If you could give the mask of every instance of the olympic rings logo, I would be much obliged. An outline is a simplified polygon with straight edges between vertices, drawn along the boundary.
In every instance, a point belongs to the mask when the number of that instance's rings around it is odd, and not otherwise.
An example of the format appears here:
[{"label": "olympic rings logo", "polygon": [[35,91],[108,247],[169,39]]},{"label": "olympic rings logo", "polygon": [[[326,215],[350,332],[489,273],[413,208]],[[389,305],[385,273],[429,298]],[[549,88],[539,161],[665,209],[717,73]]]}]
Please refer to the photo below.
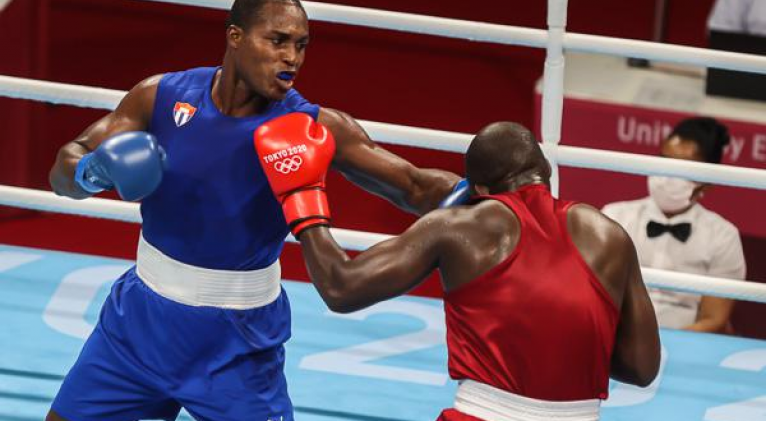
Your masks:
[{"label": "olympic rings logo", "polygon": [[279,172],[285,174],[285,175],[298,170],[302,164],[302,160],[300,156],[293,156],[280,161],[274,162],[274,169]]}]

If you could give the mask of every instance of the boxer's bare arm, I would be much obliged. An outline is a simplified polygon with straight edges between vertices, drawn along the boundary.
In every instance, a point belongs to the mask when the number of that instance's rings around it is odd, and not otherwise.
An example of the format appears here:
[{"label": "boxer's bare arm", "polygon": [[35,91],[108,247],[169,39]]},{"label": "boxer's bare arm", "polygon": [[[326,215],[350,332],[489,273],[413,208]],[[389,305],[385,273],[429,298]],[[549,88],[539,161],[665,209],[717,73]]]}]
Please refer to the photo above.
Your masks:
[{"label": "boxer's bare arm", "polygon": [[144,80],[131,89],[121,101],[116,109],[92,124],[81,134],[77,138],[61,147],[49,175],[50,184],[56,194],[78,199],[88,197],[92,195],[80,189],[74,181],[74,174],[76,166],[82,156],[96,149],[104,140],[121,132],[144,130],[150,125],[156,92],[161,75],[157,75]]},{"label": "boxer's bare arm", "polygon": [[374,143],[358,123],[350,116],[337,110],[321,108],[318,121],[329,128],[336,140],[336,152],[332,167],[339,171],[349,180],[370,192],[383,197],[405,210],[418,214],[423,214],[436,208],[441,200],[448,195],[460,178],[456,175],[449,172],[435,169],[424,169],[418,168],[400,157],[387,151]]},{"label": "boxer's bare arm", "polygon": [[658,326],[654,310],[643,281],[637,256],[634,245],[625,233],[625,240],[619,249],[622,255],[620,259],[626,262],[626,286],[622,302],[619,326],[618,324],[611,366],[611,377],[619,381],[644,387],[650,385],[659,371],[661,353]]},{"label": "boxer's bare arm", "polygon": [[657,322],[652,305],[642,279],[637,256],[633,243],[622,227],[591,206],[583,204],[579,204],[572,207],[568,214],[568,228],[575,245],[588,265],[608,292],[620,314],[612,360],[611,377],[622,382],[643,386],[648,385],[656,376],[660,360],[660,346]]},{"label": "boxer's bare arm", "polygon": [[310,277],[323,300],[331,310],[343,313],[355,311],[384,300],[403,294],[418,285],[437,267],[440,257],[440,232],[444,232],[447,222],[437,211],[427,215],[420,219],[401,235],[379,243],[351,259],[333,238],[328,228],[323,226],[306,229],[300,236],[303,254]]},{"label": "boxer's bare arm", "polygon": [[487,201],[473,206],[437,210],[426,215],[417,221],[401,235],[380,243],[351,259],[332,237],[330,231],[325,227],[307,229],[300,236],[303,253],[311,280],[328,306],[335,311],[342,312],[354,311],[402,294],[418,285],[435,269],[440,269],[444,290],[450,291],[474,279],[504,260],[516,247],[521,227],[513,212],[499,202]]}]

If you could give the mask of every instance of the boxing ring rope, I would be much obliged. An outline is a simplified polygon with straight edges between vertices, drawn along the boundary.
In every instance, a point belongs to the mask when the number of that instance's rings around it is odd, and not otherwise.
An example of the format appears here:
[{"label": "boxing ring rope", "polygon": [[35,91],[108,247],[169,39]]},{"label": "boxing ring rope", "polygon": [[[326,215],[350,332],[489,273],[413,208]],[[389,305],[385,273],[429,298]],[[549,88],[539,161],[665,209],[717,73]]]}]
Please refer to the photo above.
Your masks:
[{"label": "boxing ring rope", "polygon": [[[622,172],[640,175],[660,175],[687,178],[702,182],[766,190],[766,170],[670,159],[652,156],[600,150],[588,148],[559,145],[555,147],[558,164],[572,167]],[[83,107],[113,110],[126,92],[122,91],[4,76],[0,76],[0,96],[22,99],[27,99]],[[465,152],[473,135],[468,134],[358,120],[363,128],[378,142],[461,153]]]},{"label": "boxing ring rope", "polygon": [[[559,145],[564,71],[563,49],[609,54],[761,73],[766,73],[766,58],[742,54],[580,34],[565,34],[567,0],[550,0],[548,19],[549,31],[320,3],[303,2],[311,19],[511,45],[547,48],[545,83],[549,89],[544,104],[544,148],[554,164],[648,175],[655,174],[693,179],[698,181],[761,189],[766,189],[766,170],[761,170],[677,160]],[[0,205],[105,218],[128,222],[140,223],[138,204],[95,198],[78,201],[61,197],[49,192],[0,185]],[[103,109],[114,109],[124,95],[122,91],[0,76],[0,96]],[[766,303],[766,285],[762,284],[652,269],[641,268],[648,286]],[[467,134],[393,125],[379,122],[359,121],[373,138],[381,142],[464,153],[471,137]],[[333,233],[343,247],[352,250],[363,250],[390,237],[386,235],[333,228]],[[228,9],[233,0],[143,0]],[[287,241],[296,242],[290,236]]]},{"label": "boxing ring rope", "polygon": [[[548,31],[539,29],[422,15],[407,13],[308,1],[302,1],[310,19],[321,21],[459,39],[482,42],[542,48],[546,48],[548,40]],[[563,49],[574,52],[586,52],[696,65],[703,67],[709,67],[758,73],[766,73],[766,57],[738,53],[718,51],[700,48],[576,33],[568,33],[563,36]],[[228,10],[234,0],[139,0]]]},{"label": "boxing ring rope", "polygon": [[[108,199],[91,198],[80,201],[58,196],[51,192],[0,185],[0,205],[50,212],[54,212],[86,216],[135,223],[141,223],[139,204]],[[766,284],[711,277],[646,268],[642,268],[644,279],[648,286],[684,292],[699,293],[727,298],[766,303]],[[388,235],[332,228],[333,235],[342,247],[349,250],[361,251],[392,237]],[[289,236],[287,241],[297,243],[293,237]]]}]

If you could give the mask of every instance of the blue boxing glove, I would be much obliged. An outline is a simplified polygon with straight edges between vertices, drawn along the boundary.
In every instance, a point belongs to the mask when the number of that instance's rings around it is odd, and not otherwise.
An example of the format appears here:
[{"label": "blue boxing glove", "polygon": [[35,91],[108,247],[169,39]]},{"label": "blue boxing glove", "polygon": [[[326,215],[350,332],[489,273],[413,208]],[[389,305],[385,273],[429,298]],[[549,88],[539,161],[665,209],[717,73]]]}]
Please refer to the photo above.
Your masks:
[{"label": "blue boxing glove", "polygon": [[119,134],[106,140],[94,151],[82,157],[75,170],[75,181],[84,191],[94,194],[106,190],[116,189],[119,194],[124,200],[131,201],[140,200],[153,192],[161,182],[165,160],[165,152],[159,145],[155,137],[149,133],[136,131]]},{"label": "blue boxing glove", "polygon": [[464,178],[457,182],[453,188],[452,192],[445,198],[439,203],[439,208],[445,208],[453,206],[457,206],[466,204],[470,201],[471,195],[470,188],[466,179]]}]

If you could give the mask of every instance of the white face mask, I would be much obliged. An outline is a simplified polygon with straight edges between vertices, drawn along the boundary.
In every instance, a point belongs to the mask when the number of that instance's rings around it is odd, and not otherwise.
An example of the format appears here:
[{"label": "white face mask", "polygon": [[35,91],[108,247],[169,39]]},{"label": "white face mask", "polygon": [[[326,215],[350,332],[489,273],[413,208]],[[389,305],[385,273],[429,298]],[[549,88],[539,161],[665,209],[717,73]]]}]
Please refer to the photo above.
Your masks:
[{"label": "white face mask", "polygon": [[690,206],[693,202],[691,198],[694,191],[699,185],[698,183],[684,179],[667,177],[651,176],[648,179],[648,185],[649,195],[663,212],[670,213],[678,212],[685,209]]}]

